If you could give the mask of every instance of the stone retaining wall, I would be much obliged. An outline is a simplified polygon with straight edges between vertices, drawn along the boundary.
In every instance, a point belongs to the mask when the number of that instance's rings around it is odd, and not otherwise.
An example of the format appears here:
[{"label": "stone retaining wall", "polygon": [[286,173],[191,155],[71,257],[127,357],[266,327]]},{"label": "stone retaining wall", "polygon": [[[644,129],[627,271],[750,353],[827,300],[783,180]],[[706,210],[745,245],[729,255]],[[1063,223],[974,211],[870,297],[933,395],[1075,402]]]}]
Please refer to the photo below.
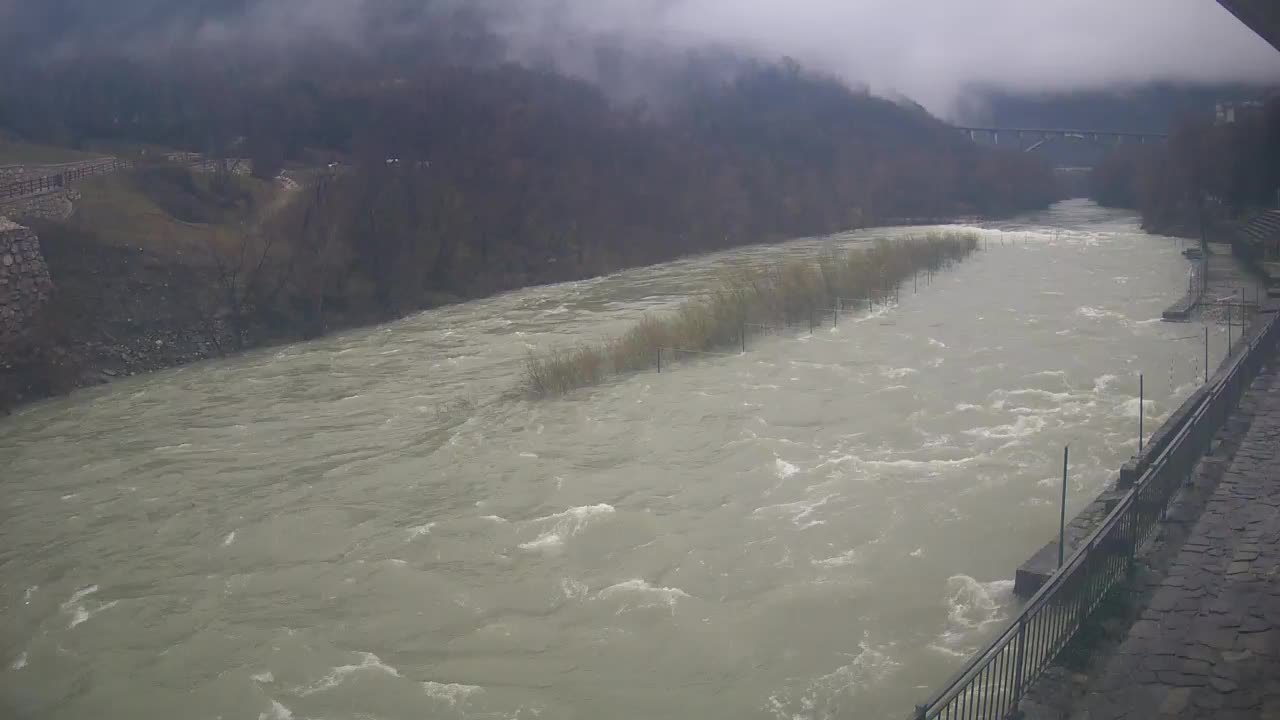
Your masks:
[{"label": "stone retaining wall", "polygon": [[41,220],[64,221],[70,218],[74,211],[74,203],[81,198],[78,190],[70,188],[57,192],[23,198],[0,204],[0,212],[14,220],[21,221]]},{"label": "stone retaining wall", "polygon": [[30,329],[32,319],[49,298],[53,284],[40,249],[39,241],[34,231],[0,217],[0,356],[10,356]]},{"label": "stone retaining wall", "polygon": [[1207,253],[1193,263],[1190,274],[1188,292],[1173,305],[1163,311],[1162,318],[1167,321],[1182,322],[1187,322],[1195,310],[1201,303],[1207,284],[1206,279],[1208,263],[1208,257]]}]

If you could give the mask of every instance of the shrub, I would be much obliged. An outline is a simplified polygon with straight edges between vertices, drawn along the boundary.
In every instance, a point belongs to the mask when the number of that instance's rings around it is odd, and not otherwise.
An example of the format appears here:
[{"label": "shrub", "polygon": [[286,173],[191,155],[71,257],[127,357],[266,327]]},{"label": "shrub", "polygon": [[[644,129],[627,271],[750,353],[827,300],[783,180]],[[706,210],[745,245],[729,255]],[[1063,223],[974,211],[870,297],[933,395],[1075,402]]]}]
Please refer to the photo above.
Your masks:
[{"label": "shrub", "polygon": [[882,240],[869,247],[842,251],[830,249],[815,259],[797,259],[757,266],[744,266],[724,274],[717,287],[705,295],[688,300],[667,316],[647,316],[619,337],[596,344],[587,344],[527,356],[524,387],[532,397],[549,397],[601,383],[612,376],[655,368],[663,348],[702,352],[739,346],[749,325],[804,325],[845,299],[884,301],[893,295],[898,285],[917,271],[941,269],[977,250],[979,239],[977,232],[938,232],[894,242]]}]

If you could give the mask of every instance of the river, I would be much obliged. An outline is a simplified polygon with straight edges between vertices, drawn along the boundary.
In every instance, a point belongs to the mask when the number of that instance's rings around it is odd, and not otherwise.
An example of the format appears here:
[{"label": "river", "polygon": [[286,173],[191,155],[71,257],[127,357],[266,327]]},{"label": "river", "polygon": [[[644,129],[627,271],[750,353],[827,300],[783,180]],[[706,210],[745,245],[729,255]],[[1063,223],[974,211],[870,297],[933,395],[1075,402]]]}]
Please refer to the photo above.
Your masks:
[{"label": "river", "polygon": [[1056,532],[1062,447],[1071,444],[1070,509],[1090,501],[1137,446],[1139,372],[1145,372],[1147,432],[1198,384],[1201,372],[1200,326],[1161,324],[1159,313],[1184,291],[1188,267],[1175,240],[1141,234],[1133,216],[1074,201],[982,230],[986,249],[928,281],[903,286],[898,304],[843,316],[835,327],[754,339],[745,354],[692,360],[550,401],[513,396],[527,351],[607,336],[709,284],[718,267],[919,230],[881,230],[737,250],[565,285],[534,288],[417,315],[394,324],[127,380],[22,409],[0,423],[0,579],[0,715],[17,718],[404,719],[898,718],[959,666],[1017,607],[1009,581],[1017,565]]}]

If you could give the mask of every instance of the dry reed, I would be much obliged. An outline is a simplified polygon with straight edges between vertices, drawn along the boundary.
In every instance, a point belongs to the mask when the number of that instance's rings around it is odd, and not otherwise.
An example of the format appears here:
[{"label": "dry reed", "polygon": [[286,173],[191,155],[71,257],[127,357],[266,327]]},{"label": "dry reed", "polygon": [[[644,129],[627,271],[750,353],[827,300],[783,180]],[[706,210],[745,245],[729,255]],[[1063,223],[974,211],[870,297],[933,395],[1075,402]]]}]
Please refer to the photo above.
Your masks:
[{"label": "dry reed", "polygon": [[817,315],[827,313],[842,300],[855,299],[882,302],[893,297],[901,283],[920,271],[937,271],[967,256],[979,247],[978,233],[951,231],[893,241],[880,241],[870,247],[845,250],[829,249],[815,258],[786,260],[761,266],[737,268],[722,277],[717,288],[704,296],[690,299],[666,316],[646,316],[624,334],[610,340],[528,356],[525,369],[524,388],[533,397],[549,397],[601,383],[611,377],[658,367],[663,348],[702,352],[741,346],[750,325],[783,326],[812,323]]}]

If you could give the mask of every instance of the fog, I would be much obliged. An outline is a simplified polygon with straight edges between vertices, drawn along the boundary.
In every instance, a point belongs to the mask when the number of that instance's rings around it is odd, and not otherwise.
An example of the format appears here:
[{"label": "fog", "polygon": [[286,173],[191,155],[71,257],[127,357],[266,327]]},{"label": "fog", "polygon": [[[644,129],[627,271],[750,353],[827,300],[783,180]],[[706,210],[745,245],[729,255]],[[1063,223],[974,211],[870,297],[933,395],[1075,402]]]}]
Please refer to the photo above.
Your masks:
[{"label": "fog", "polygon": [[510,60],[553,62],[563,70],[600,80],[644,88],[646,82],[599,72],[601,46],[625,49],[633,75],[686,51],[710,48],[769,59],[786,56],[879,93],[907,95],[940,115],[951,115],[960,98],[976,86],[1013,91],[1069,91],[1131,86],[1154,81],[1273,83],[1280,79],[1280,54],[1212,0],[110,0],[50,0],[39,2],[0,0],[0,32],[47,51],[32,39],[44,32],[57,55],[104,43],[137,49],[241,41],[266,43],[278,48],[319,35],[357,47],[380,48],[392,33],[401,39],[421,30],[438,30],[461,11],[499,34]]},{"label": "fog", "polygon": [[939,114],[950,114],[960,96],[976,85],[1015,91],[1067,91],[1129,86],[1155,81],[1274,83],[1280,76],[1280,54],[1212,0],[691,0],[526,0],[507,4],[520,10],[506,17],[505,33],[531,46],[554,41],[568,29],[585,34],[605,34],[672,48],[723,45],[770,57],[788,56],[884,94],[903,93]]}]

